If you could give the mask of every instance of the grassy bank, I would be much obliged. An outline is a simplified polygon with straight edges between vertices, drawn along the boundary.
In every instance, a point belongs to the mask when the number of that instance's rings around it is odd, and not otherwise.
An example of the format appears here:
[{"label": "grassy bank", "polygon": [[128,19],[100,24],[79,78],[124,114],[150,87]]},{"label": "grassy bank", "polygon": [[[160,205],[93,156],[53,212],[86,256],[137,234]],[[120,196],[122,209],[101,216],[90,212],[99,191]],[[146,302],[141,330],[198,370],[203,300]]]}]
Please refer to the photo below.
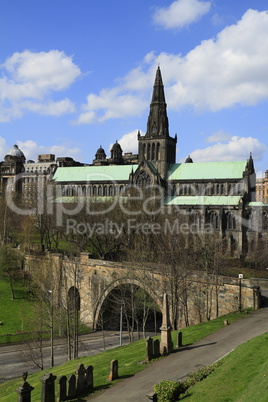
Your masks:
[{"label": "grassy bank", "polygon": [[0,344],[11,342],[16,342],[21,340],[21,333],[25,331],[25,327],[27,320],[29,311],[30,311],[32,303],[29,299],[29,294],[26,289],[22,286],[21,282],[15,282],[14,284],[15,300],[12,300],[11,297],[10,289],[8,280],[2,279],[0,281],[0,322],[2,323],[0,326]]},{"label": "grassy bank", "polygon": [[190,401],[207,402],[235,401],[244,402],[266,402],[268,389],[268,334],[266,333],[243,344],[238,347],[230,354],[223,359],[223,364],[204,380],[188,390],[188,392],[180,400]]},{"label": "grassy bank", "polygon": [[[94,368],[94,388],[97,390],[106,388],[114,385],[107,381],[107,379],[109,373],[110,361],[117,358],[119,362],[119,374],[121,378],[125,378],[131,376],[145,368],[148,363],[141,364],[145,357],[145,340],[141,340],[131,344],[107,351],[97,355],[79,359],[73,361],[69,361],[62,365],[49,370],[58,377],[62,375],[68,376],[76,371],[78,364],[83,363],[85,366],[91,364]],[[223,322],[225,318],[230,322],[245,317],[246,313],[233,313],[226,316],[213,320],[209,322],[186,328],[182,330],[183,336],[183,345],[189,345],[202,338],[214,332],[224,326]],[[15,390],[21,382],[21,380],[13,380],[0,385],[0,400],[4,402],[13,402],[16,398]],[[32,401],[40,401],[41,389],[40,377],[45,373],[41,371],[28,377],[28,382],[35,388],[32,394]],[[173,341],[176,345],[176,333],[173,333]]]}]

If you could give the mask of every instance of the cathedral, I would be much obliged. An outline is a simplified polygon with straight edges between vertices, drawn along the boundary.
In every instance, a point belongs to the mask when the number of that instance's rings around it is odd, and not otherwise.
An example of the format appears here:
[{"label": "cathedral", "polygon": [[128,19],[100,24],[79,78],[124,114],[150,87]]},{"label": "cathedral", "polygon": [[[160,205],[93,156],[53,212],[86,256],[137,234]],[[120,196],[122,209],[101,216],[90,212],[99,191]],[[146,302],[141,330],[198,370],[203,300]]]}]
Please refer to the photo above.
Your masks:
[{"label": "cathedral", "polygon": [[[137,133],[138,147],[138,154],[124,153],[117,140],[111,149],[110,159],[101,146],[97,151],[91,165],[85,165],[75,161],[71,158],[57,158],[53,155],[39,155],[37,163],[30,161],[26,162],[23,152],[15,145],[9,152],[1,163],[0,184],[2,193],[9,183],[12,191],[18,191],[25,195],[31,191],[31,186],[39,180],[54,182],[57,189],[58,202],[71,202],[84,197],[113,197],[127,194],[127,189],[132,186],[162,188],[164,196],[163,208],[169,207],[177,211],[185,211],[198,230],[202,231],[207,225],[211,225],[218,234],[226,240],[227,247],[231,254],[239,256],[245,255],[256,247],[256,243],[260,237],[265,238],[268,229],[267,210],[267,204],[255,201],[256,179],[252,154],[247,160],[228,162],[210,162],[200,163],[193,161],[189,155],[184,163],[176,163],[176,152],[177,136],[170,136],[164,88],[160,67],[158,66],[156,73],[145,136]],[[13,179],[20,173],[20,180]]]}]

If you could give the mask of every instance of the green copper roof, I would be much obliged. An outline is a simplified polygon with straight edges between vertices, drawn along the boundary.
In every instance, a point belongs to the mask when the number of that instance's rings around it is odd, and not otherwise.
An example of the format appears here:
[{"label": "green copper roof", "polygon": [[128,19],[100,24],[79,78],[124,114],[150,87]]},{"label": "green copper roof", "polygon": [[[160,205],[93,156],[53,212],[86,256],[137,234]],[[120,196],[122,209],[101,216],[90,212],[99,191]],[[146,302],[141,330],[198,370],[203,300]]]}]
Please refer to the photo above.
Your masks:
[{"label": "green copper roof", "polygon": [[241,199],[242,199],[241,196],[176,196],[172,197],[167,197],[166,202],[165,200],[165,205],[202,205],[228,206],[237,205],[238,205]]},{"label": "green copper roof", "polygon": [[133,165],[128,165],[96,166],[69,167],[58,167],[52,179],[57,182],[84,182],[107,181],[120,181],[129,180],[129,176],[131,172],[136,170],[138,166],[137,164]]},{"label": "green copper roof", "polygon": [[192,180],[225,179],[241,179],[246,168],[247,161],[241,161],[237,162],[213,162],[195,163],[191,163],[171,164],[167,176],[167,180]]},{"label": "green copper roof", "polygon": [[268,207],[268,204],[260,201],[252,201],[248,203],[247,202],[246,206],[254,207],[258,206],[259,207]]}]

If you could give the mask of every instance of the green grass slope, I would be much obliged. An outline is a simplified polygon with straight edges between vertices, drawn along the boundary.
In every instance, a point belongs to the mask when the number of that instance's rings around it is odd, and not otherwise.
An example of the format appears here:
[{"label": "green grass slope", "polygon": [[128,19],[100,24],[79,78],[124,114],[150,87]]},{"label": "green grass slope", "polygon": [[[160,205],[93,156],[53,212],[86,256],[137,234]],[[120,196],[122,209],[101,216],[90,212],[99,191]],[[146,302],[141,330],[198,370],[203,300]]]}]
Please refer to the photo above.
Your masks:
[{"label": "green grass slope", "polygon": [[[51,372],[58,377],[62,375],[68,376],[76,371],[78,364],[82,363],[85,365],[93,365],[94,369],[94,386],[95,390],[102,389],[112,386],[114,384],[107,381],[110,367],[110,361],[116,358],[119,362],[119,374],[121,378],[131,376],[145,368],[148,363],[141,364],[145,357],[145,339],[92,356],[85,357],[75,360],[69,361],[62,365],[44,372]],[[223,322],[226,317],[229,322],[248,316],[244,313],[233,313],[226,316],[218,318],[214,320],[194,326],[182,329],[183,337],[183,345],[189,345],[223,327]],[[0,385],[0,398],[1,402],[14,402],[16,398],[15,390],[23,380],[13,380]],[[35,388],[32,394],[32,402],[40,401],[41,389],[41,384],[40,379],[44,373],[40,371],[28,377],[28,382]],[[173,332],[173,339],[174,345],[176,345],[176,336],[177,332]]]},{"label": "green grass slope", "polygon": [[223,364],[218,367],[215,371],[204,380],[188,390],[184,397],[181,397],[180,400],[202,402],[224,402],[228,401],[243,402],[267,402],[268,398],[268,334],[266,333],[243,344],[238,347],[231,353],[223,359]]},{"label": "green grass slope", "polygon": [[31,301],[27,299],[29,295],[25,288],[24,288],[19,281],[14,284],[15,300],[12,300],[8,280],[2,279],[0,281],[0,322],[2,323],[0,326],[0,343],[6,343],[7,339],[6,334],[12,334],[8,337],[11,342],[19,341],[19,336],[16,335],[25,330],[26,318],[30,309]]}]

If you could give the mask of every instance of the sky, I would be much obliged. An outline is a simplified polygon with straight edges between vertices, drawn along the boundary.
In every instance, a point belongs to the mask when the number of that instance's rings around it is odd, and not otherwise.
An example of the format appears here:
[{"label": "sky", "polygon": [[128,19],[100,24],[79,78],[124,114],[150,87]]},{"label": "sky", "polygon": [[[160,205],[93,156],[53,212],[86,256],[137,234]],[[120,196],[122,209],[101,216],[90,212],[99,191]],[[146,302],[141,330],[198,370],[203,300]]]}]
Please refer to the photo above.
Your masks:
[{"label": "sky", "polygon": [[92,163],[98,148],[102,146],[109,158],[112,144],[116,141],[120,143],[123,151],[137,153],[137,132],[145,133],[156,69],[160,64],[165,90],[170,136],[178,135],[176,162],[183,162],[189,154],[194,162],[246,160],[252,152],[256,171],[259,178],[268,168],[268,0],[98,0],[0,0],[0,161],[15,143],[23,151],[27,160],[37,160],[37,154],[52,153],[57,157],[68,156],[84,163]]}]

